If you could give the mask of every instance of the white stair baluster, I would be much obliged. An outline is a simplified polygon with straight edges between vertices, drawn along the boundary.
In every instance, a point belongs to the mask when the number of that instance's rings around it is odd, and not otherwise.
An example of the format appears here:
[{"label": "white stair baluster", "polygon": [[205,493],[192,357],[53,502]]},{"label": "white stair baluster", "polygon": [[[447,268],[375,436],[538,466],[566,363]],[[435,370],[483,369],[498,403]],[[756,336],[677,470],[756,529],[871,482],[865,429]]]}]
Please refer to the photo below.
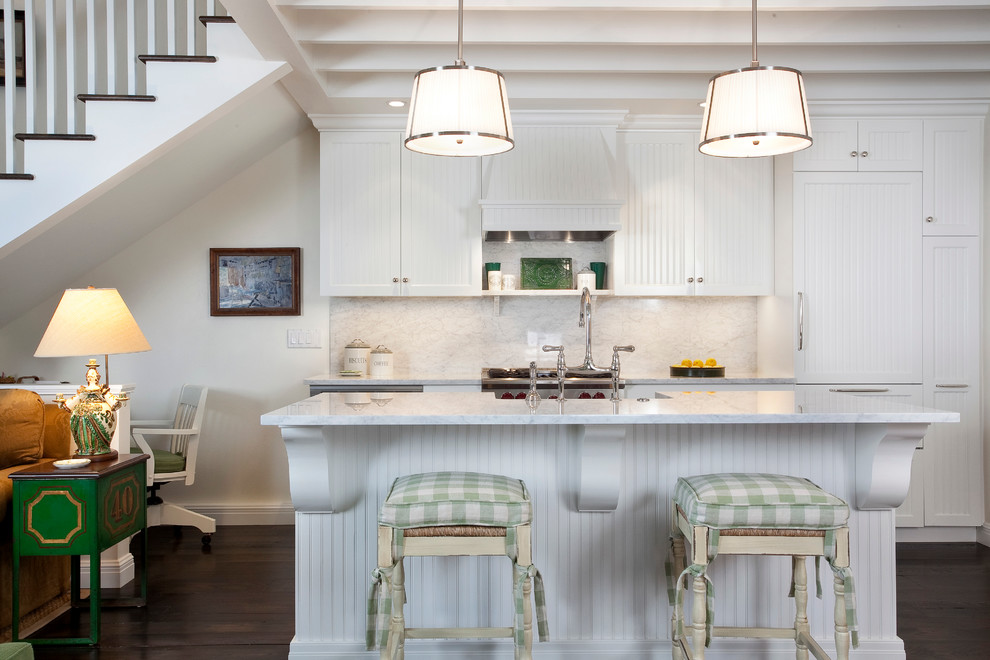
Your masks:
[{"label": "white stair baluster", "polygon": [[37,43],[35,28],[36,19],[34,5],[34,0],[25,0],[25,83],[25,106],[26,110],[25,123],[25,131],[29,133],[36,132],[37,87],[36,53]]},{"label": "white stair baluster", "polygon": [[65,27],[65,84],[66,118],[65,133],[73,133],[76,127],[75,96],[75,89],[77,77],[77,69],[75,47],[75,2],[66,2]]},{"label": "white stair baluster", "polygon": [[137,19],[135,12],[134,0],[127,0],[126,7],[126,59],[127,77],[125,93],[130,95],[137,94],[137,75],[136,71],[137,54],[136,50],[137,28]]},{"label": "white stair baluster", "polygon": [[57,96],[56,83],[57,78],[56,73],[57,60],[56,51],[57,40],[56,35],[56,12],[54,0],[46,0],[45,7],[45,31],[46,75],[46,109],[45,113],[46,119],[43,132],[50,133],[56,133],[56,100]]},{"label": "white stair baluster", "polygon": [[[86,7],[86,36],[87,70],[86,87],[83,93],[97,93],[97,86],[96,67],[97,59],[95,26],[96,20],[96,13],[95,0],[87,0]],[[74,103],[74,98],[77,91],[73,89],[69,99]]]},{"label": "white stair baluster", "polygon": [[196,12],[196,5],[195,0],[186,0],[186,38],[185,53],[188,55],[196,55],[196,25],[197,21]]},{"label": "white stair baluster", "polygon": [[107,74],[106,91],[109,95],[118,93],[116,79],[116,31],[115,0],[105,0],[106,6],[106,60]]},{"label": "white stair baluster", "polygon": [[166,0],[166,41],[167,49],[166,54],[171,55],[176,55],[176,15],[175,0]]},{"label": "white stair baluster", "polygon": [[[15,93],[6,93],[5,98],[4,114],[5,126],[5,172],[14,172],[15,163],[13,137],[15,133]],[[16,75],[14,53],[14,34],[15,20],[4,20],[4,57],[5,65],[4,70],[5,84],[10,85],[12,89],[17,89],[10,81],[14,81]],[[13,17],[13,5],[12,0],[4,0],[3,5],[4,17]]]}]

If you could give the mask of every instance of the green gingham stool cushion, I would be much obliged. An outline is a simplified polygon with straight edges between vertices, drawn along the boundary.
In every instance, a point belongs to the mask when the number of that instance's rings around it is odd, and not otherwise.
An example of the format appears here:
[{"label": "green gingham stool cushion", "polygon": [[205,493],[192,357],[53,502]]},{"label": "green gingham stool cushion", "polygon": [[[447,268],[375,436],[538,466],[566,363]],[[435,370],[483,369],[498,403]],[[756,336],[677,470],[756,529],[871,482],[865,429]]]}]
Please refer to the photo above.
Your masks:
[{"label": "green gingham stool cushion", "polygon": [[399,477],[393,483],[379,514],[379,523],[401,529],[448,525],[468,525],[510,527],[530,523],[532,519],[532,506],[528,491],[522,481],[504,476],[470,472],[434,472]]},{"label": "green gingham stool cushion", "polygon": [[678,478],[675,488],[673,498],[691,524],[718,529],[751,528],[833,529],[846,525],[850,510],[844,501],[825,491],[807,479],[782,475],[750,473],[721,473]]}]

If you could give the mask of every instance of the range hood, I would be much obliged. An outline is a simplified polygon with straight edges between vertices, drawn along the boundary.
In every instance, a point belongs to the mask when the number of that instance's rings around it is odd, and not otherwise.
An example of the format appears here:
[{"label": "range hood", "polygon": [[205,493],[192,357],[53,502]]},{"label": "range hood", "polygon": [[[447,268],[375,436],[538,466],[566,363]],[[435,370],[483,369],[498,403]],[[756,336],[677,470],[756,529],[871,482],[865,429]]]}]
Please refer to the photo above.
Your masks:
[{"label": "range hood", "polygon": [[603,241],[621,228],[620,213],[623,202],[615,195],[615,137],[618,118],[615,123],[607,126],[544,126],[518,127],[515,132],[516,147],[510,152],[486,159],[483,176],[482,225],[485,240],[493,242],[538,241]]}]

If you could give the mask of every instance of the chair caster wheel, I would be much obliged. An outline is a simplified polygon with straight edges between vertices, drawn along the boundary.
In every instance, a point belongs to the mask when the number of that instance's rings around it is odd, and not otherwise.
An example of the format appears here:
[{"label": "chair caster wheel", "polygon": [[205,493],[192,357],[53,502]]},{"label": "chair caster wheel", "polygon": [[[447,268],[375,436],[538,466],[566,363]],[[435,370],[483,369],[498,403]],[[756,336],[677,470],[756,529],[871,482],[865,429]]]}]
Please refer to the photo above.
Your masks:
[{"label": "chair caster wheel", "polygon": [[212,534],[211,533],[207,533],[202,536],[201,541],[204,546],[208,546],[211,545],[212,538]]}]

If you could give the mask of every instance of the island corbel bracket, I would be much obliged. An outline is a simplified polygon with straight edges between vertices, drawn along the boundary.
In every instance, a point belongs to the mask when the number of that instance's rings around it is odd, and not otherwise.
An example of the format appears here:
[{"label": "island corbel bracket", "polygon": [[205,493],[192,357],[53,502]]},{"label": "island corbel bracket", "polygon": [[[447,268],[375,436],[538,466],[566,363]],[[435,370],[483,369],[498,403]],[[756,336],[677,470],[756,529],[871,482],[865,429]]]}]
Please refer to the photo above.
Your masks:
[{"label": "island corbel bracket", "polygon": [[929,423],[893,423],[889,424],[858,424],[856,430],[856,480],[857,508],[863,510],[895,509],[904,502],[910,485],[911,467],[914,455],[929,427]]},{"label": "island corbel bracket", "polygon": [[281,432],[286,449],[288,459],[290,476],[290,491],[293,507],[296,512],[318,513],[334,513],[334,500],[329,466],[335,465],[330,455],[331,443],[324,437],[325,429],[318,426],[281,427]]},{"label": "island corbel bracket", "polygon": [[615,511],[617,507],[622,479],[622,457],[625,440],[625,426],[582,426],[576,428],[574,441],[573,472],[572,476],[576,498],[576,507],[579,512],[606,512]]}]

